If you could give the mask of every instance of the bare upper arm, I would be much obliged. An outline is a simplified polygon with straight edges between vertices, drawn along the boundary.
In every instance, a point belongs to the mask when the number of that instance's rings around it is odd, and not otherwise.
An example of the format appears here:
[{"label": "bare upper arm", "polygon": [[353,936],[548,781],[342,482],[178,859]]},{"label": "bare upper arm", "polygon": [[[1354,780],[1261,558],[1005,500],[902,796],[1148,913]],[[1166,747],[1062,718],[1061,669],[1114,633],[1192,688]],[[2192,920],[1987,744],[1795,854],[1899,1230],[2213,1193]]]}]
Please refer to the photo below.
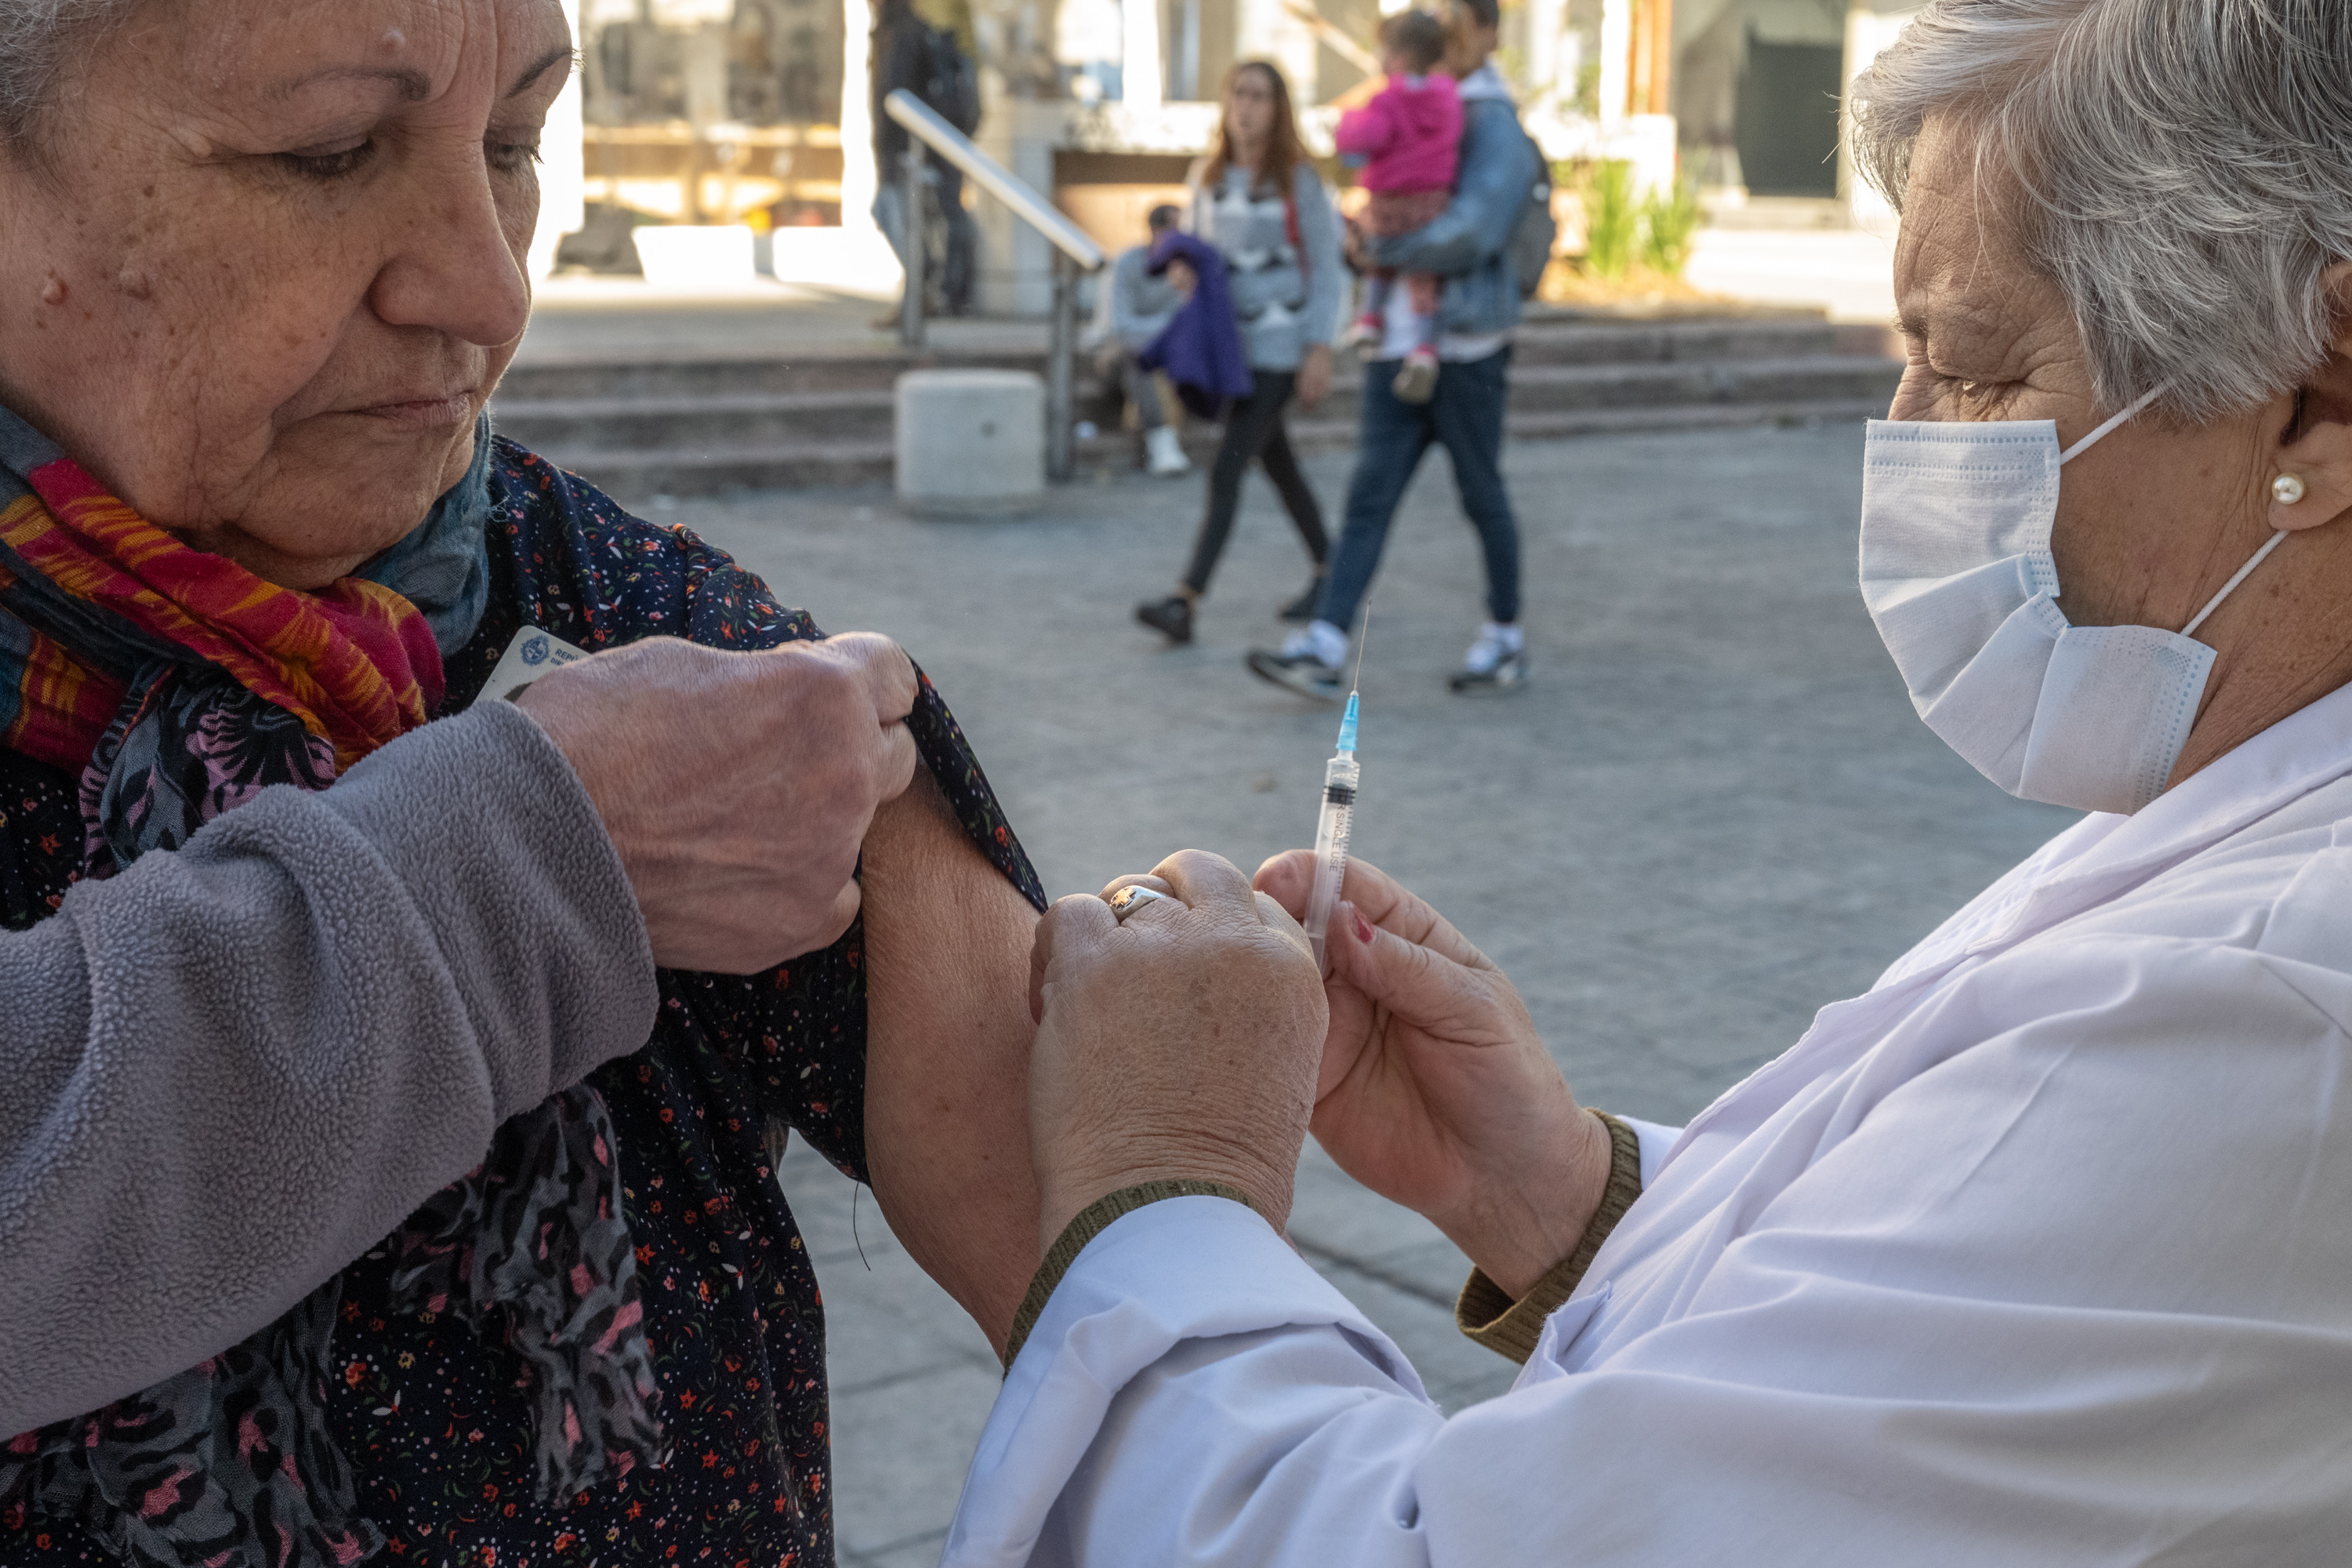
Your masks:
[{"label": "bare upper arm", "polygon": [[894,1230],[920,1265],[963,1305],[999,1348],[1035,1263],[1036,1195],[1028,1153],[1026,1066],[1034,1026],[1027,1009],[1028,961],[1037,911],[968,838],[928,771],[919,770],[910,789],[878,811],[866,841],[864,875],[868,1003],[866,1137],[872,1184]]}]

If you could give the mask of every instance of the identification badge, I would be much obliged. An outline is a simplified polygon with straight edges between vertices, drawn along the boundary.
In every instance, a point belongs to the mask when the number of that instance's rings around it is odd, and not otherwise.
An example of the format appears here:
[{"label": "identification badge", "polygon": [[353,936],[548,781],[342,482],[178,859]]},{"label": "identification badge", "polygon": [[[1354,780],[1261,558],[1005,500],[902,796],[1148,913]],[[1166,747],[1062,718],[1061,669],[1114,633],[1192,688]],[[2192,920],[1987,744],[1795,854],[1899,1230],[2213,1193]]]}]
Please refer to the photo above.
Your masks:
[{"label": "identification badge", "polygon": [[554,668],[588,657],[587,652],[540,628],[525,625],[509,643],[482,691],[485,697],[511,701],[534,680]]}]

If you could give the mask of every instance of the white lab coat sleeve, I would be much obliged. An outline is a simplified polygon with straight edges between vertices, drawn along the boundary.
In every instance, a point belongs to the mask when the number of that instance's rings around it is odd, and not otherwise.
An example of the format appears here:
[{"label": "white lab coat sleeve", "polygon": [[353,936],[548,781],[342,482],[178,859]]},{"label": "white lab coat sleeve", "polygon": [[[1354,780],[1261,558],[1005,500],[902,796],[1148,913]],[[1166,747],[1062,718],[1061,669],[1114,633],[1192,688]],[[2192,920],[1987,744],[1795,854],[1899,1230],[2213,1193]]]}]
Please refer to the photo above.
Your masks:
[{"label": "white lab coat sleeve", "polygon": [[1682,1135],[1683,1128],[1667,1126],[1620,1115],[1619,1119],[1636,1134],[1639,1152],[1641,1184],[1645,1190],[1655,1183],[1669,1153]]},{"label": "white lab coat sleeve", "polygon": [[[943,1568],[1106,1563],[1250,1563],[1265,1568],[1333,1563],[1314,1534],[1336,1529],[1350,1542],[1352,1568],[1425,1563],[1401,1483],[1443,1420],[1399,1350],[1248,1207],[1215,1197],[1165,1199],[1120,1218],[1088,1245],[1064,1277],[1011,1369],[981,1440],[945,1551]],[[1238,1404],[1220,1404],[1228,1390],[1244,1391]]]},{"label": "white lab coat sleeve", "polygon": [[[1077,1260],[1013,1371],[976,1459],[945,1560],[966,1565],[1468,1568],[1538,1563],[1632,1568],[1704,1563],[2007,1568],[2151,1563],[2336,1563],[2352,1531],[2352,979],[2272,953],[2144,937],[2071,942],[1964,982],[1746,1150],[1757,1201],[1711,1203],[1664,1248],[1663,1285],[1612,1276],[1557,1312],[1515,1391],[1441,1421],[1397,1352],[1244,1209],[1204,1199],[1154,1205],[1118,1222]],[[1664,1187],[1640,1201],[1674,1213],[1674,1166]],[[1675,1247],[1710,1260],[1694,1275],[1674,1267]]]}]

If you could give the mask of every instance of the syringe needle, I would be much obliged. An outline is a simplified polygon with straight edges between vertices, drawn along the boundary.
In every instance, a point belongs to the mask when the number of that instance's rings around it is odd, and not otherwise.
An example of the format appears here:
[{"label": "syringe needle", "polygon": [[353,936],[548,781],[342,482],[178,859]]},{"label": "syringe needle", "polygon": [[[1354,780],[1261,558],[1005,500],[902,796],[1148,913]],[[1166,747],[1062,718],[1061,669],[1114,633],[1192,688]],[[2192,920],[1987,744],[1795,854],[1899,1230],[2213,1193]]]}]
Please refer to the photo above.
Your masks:
[{"label": "syringe needle", "polygon": [[1360,678],[1366,648],[1368,645],[1370,622],[1372,601],[1368,597],[1365,605],[1361,626],[1359,635],[1358,657],[1350,689],[1351,698],[1359,694],[1360,689]]}]

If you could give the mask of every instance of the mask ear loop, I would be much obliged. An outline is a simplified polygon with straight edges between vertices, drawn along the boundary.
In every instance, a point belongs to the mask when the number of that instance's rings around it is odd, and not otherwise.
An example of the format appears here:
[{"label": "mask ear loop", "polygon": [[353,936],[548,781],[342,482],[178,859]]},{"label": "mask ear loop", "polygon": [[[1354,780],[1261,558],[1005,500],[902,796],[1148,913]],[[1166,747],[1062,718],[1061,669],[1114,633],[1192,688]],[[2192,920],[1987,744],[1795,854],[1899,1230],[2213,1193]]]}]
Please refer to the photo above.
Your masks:
[{"label": "mask ear loop", "polygon": [[[2287,531],[2278,531],[2232,575],[2184,627],[2180,635],[2190,637],[2231,594],[2287,538]],[[2160,384],[2097,426],[2061,454],[2061,467],[2147,407],[2168,389],[2168,384]]]},{"label": "mask ear loop", "polygon": [[2182,637],[2193,636],[2195,632],[2233,590],[2240,585],[2275,548],[2288,537],[2287,530],[2276,531],[2221,587],[2183,629]]},{"label": "mask ear loop", "polygon": [[2062,453],[2060,461],[2061,467],[2147,408],[2168,388],[2168,384],[2159,384],[2124,409],[2103,423]]}]

